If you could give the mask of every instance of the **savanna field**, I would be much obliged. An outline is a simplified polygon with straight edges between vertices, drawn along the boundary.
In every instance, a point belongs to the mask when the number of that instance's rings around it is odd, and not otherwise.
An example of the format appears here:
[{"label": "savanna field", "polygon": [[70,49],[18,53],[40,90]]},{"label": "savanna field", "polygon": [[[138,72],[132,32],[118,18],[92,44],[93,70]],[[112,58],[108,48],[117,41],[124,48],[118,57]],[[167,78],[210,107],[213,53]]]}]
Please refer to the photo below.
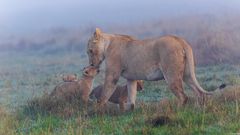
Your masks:
[{"label": "savanna field", "polygon": [[[132,112],[127,112],[122,114],[115,111],[110,111],[103,115],[97,115],[93,113],[85,114],[77,103],[70,105],[60,101],[51,101],[46,95],[52,91],[56,84],[62,81],[61,74],[76,73],[80,76],[82,67],[87,64],[86,60],[80,58],[79,53],[58,54],[41,56],[34,54],[5,53],[0,57],[6,59],[1,59],[1,78],[0,83],[1,87],[0,91],[1,95],[0,99],[1,103],[0,115],[1,119],[0,124],[0,134],[79,134],[221,134],[236,133],[240,132],[240,126],[239,122],[240,116],[239,98],[232,100],[223,99],[210,101],[204,105],[196,105],[192,103],[188,103],[185,107],[178,108],[174,102],[174,96],[167,87],[165,81],[149,82],[145,82],[144,91],[138,93],[137,109]],[[197,77],[202,86],[208,90],[216,90],[221,84],[234,85],[239,91],[240,79],[240,66],[226,65],[216,65],[196,68]],[[94,85],[95,86],[103,82],[101,73],[95,80]],[[170,103],[161,104],[160,102],[165,97],[169,97]],[[162,120],[162,124],[158,125],[156,118],[168,117]],[[192,91],[186,87],[188,95],[193,96]]]},{"label": "savanna field", "polygon": [[[1,44],[0,58],[0,135],[24,135],[28,134],[35,135],[81,135],[96,135],[101,134],[134,135],[138,134],[151,135],[167,134],[171,135],[206,134],[215,135],[240,133],[240,76],[239,53],[240,49],[239,41],[240,39],[239,24],[229,25],[227,21],[232,22],[233,18],[229,17],[224,21],[216,17],[209,22],[203,22],[198,18],[190,17],[191,23],[185,19],[178,19],[183,22],[181,26],[175,24],[173,20],[144,24],[130,28],[126,26],[120,29],[108,28],[106,31],[115,33],[128,34],[141,38],[172,34],[180,36],[188,40],[192,45],[197,65],[196,72],[197,79],[203,88],[209,91],[216,90],[216,94],[204,103],[200,104],[197,102],[193,93],[186,85],[184,90],[190,98],[186,106],[182,107],[178,107],[174,96],[167,86],[164,80],[151,82],[144,81],[144,91],[138,92],[136,109],[132,112],[120,113],[114,105],[110,103],[111,108],[105,114],[101,115],[94,113],[94,108],[95,102],[91,103],[90,111],[86,111],[82,109],[77,100],[70,104],[64,101],[55,101],[48,97],[48,95],[58,83],[62,82],[62,75],[76,73],[80,78],[82,69],[89,64],[88,63],[85,46],[93,28],[89,28],[82,30],[68,30],[56,29],[44,35],[33,35],[28,38],[24,37],[20,39],[6,40]],[[104,77],[104,67],[102,67],[100,74],[96,76],[93,87],[103,83]],[[221,90],[230,95],[220,95],[218,88],[223,84],[227,86]],[[124,79],[121,79],[120,84],[124,84]]]}]

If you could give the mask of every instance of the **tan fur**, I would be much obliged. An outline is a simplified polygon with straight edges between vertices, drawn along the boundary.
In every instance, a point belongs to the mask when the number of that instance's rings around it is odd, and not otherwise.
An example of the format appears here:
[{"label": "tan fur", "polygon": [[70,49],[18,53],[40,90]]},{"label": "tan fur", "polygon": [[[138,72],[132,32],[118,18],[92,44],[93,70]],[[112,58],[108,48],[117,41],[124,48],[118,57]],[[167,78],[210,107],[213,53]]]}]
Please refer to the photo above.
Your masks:
[{"label": "tan fur", "polygon": [[121,76],[128,80],[130,87],[129,91],[133,99],[129,96],[129,101],[133,104],[135,104],[135,97],[136,93],[134,89],[135,89],[136,84],[133,80],[146,80],[151,81],[165,79],[169,87],[176,96],[180,100],[179,104],[185,104],[187,100],[187,96],[183,93],[183,81],[195,91],[199,96],[203,96],[205,94],[210,94],[201,87],[196,79],[195,75],[195,71],[192,49],[188,43],[181,38],[174,36],[165,36],[158,38],[148,39],[142,40],[138,40],[129,36],[125,36],[121,35],[103,33],[100,29],[96,29],[96,31],[90,39],[88,43],[88,48],[89,64],[94,66],[99,67],[103,60],[105,60],[106,66],[106,71],[104,87],[102,93],[102,95],[99,101],[101,106],[106,103],[109,98],[112,94],[116,87],[119,77]]},{"label": "tan fur", "polygon": [[89,97],[89,95],[91,91],[92,84],[94,77],[98,72],[98,69],[90,66],[84,69],[82,78],[80,80],[69,82],[63,82],[57,85],[50,95],[50,96],[58,98],[63,98],[68,101],[70,101],[77,98],[81,98],[84,104],[87,104]]},{"label": "tan fur", "polygon": [[[124,103],[128,102],[127,101],[128,95],[127,85],[123,85],[125,86],[117,86],[116,89],[111,96],[108,101],[116,104],[119,104],[121,112],[122,111],[126,110],[125,109],[124,107]],[[90,93],[90,97],[94,97],[98,99],[100,99],[101,94],[103,90],[103,85],[100,85],[98,86],[92,90],[91,95]],[[143,81],[139,81],[141,80],[137,81],[137,91],[142,91],[143,89]]]},{"label": "tan fur", "polygon": [[62,78],[64,82],[68,82],[77,81],[78,79],[76,74],[67,74],[69,75],[64,75]]}]

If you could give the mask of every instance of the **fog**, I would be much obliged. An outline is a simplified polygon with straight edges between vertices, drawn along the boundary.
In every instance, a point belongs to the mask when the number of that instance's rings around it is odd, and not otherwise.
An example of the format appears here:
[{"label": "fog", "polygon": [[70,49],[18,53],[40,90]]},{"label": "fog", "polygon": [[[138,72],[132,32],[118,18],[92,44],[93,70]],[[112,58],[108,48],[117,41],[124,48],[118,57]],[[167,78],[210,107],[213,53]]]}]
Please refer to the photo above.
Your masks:
[{"label": "fog", "polygon": [[106,0],[35,0],[0,0],[0,36],[5,36],[9,34],[20,35],[43,31],[49,29],[57,27],[71,28],[84,27],[91,25],[103,27],[116,24],[120,25],[131,24],[129,25],[139,24],[143,22],[162,19],[165,18],[199,14],[213,14],[217,15],[226,14],[238,14],[240,5],[240,1],[238,0],[164,0],[122,0],[120,1]]},{"label": "fog", "polygon": [[43,55],[48,54],[53,55],[58,54],[81,53],[82,57],[86,57],[85,47],[90,36],[96,27],[100,27],[104,32],[130,35],[140,39],[152,37],[156,37],[166,35],[175,35],[183,38],[190,42],[193,49],[196,60],[196,64],[201,65],[209,65],[227,63],[235,64],[240,62],[240,7],[240,0],[147,0],[123,0],[119,1],[109,0],[35,0],[0,0],[0,53],[18,52],[26,54],[36,54]]}]

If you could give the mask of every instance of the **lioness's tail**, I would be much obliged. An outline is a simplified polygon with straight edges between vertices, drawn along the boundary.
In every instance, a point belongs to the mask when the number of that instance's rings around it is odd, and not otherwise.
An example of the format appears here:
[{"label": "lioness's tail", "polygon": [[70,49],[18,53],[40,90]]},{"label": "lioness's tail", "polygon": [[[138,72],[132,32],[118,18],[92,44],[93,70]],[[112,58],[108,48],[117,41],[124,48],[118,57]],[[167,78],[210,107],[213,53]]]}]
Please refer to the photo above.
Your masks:
[{"label": "lioness's tail", "polygon": [[186,41],[182,40],[184,43],[183,45],[185,53],[186,60],[185,67],[184,76],[184,80],[187,85],[191,87],[191,89],[192,89],[200,94],[204,94],[211,95],[212,93],[213,92],[209,92],[203,89],[199,84],[196,78],[195,73],[195,67],[194,62],[192,49],[188,43]]}]

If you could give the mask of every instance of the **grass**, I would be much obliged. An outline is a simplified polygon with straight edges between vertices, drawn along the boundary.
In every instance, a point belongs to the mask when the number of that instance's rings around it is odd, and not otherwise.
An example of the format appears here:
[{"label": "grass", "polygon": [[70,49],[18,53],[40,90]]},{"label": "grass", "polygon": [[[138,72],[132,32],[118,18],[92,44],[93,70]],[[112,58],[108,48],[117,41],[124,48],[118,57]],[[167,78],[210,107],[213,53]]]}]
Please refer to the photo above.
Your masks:
[{"label": "grass", "polygon": [[[80,55],[75,53],[64,56],[45,56],[41,57],[32,55],[32,57],[15,54],[15,56],[7,57],[9,61],[0,60],[1,65],[0,76],[0,134],[10,135],[15,134],[23,135],[27,134],[36,135],[72,135],[87,134],[91,135],[102,134],[114,134],[118,135],[127,134],[158,134],[178,134],[182,135],[191,134],[221,134],[240,133],[240,109],[239,105],[240,101],[235,95],[240,96],[236,93],[229,96],[235,97],[230,100],[223,95],[218,95],[211,100],[209,100],[203,105],[198,105],[193,102],[189,102],[185,107],[177,107],[175,100],[173,95],[167,87],[165,81],[149,82],[145,82],[144,91],[138,93],[137,108],[132,112],[119,113],[115,111],[110,111],[106,114],[102,115],[95,113],[86,113],[77,102],[72,104],[59,100],[54,100],[46,96],[54,87],[57,83],[61,82],[60,74],[69,73],[76,73],[80,74],[81,69],[86,65],[87,60],[79,60]],[[208,90],[213,90],[223,83],[227,84],[226,91],[239,91],[240,69],[239,66],[227,65],[216,65],[218,66],[198,67],[196,73],[199,81],[204,88]],[[96,78],[94,85],[95,86],[102,82],[102,77],[101,75]],[[190,97],[193,95],[191,90],[186,86],[186,91]],[[165,96],[169,99],[164,102]]]},{"label": "grass", "polygon": [[[235,105],[233,102],[220,104],[216,103],[209,104],[205,106],[195,106],[190,104],[183,108],[178,108],[173,105],[173,109],[169,112],[165,112],[165,110],[161,110],[161,108],[158,103],[142,103],[135,111],[122,114],[115,115],[111,114],[87,116],[80,114],[66,118],[54,115],[44,115],[36,113],[34,117],[30,118],[28,116],[24,115],[19,118],[15,118],[18,122],[18,126],[14,133],[21,134],[147,134],[207,134],[221,134],[238,133],[240,129],[239,118],[240,120],[240,113],[236,111]],[[169,117],[170,121],[160,126],[154,126],[153,120],[161,116],[165,116]]]}]

